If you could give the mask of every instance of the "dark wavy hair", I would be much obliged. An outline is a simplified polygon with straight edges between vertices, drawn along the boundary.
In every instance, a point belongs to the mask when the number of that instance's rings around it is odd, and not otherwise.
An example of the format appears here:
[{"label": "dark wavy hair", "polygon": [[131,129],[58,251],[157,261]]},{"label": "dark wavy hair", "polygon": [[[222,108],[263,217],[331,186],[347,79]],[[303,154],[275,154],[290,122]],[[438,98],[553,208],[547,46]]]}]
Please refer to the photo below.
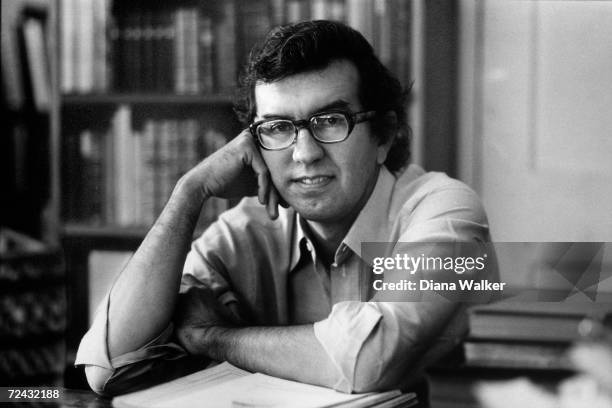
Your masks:
[{"label": "dark wavy hair", "polygon": [[[359,97],[364,109],[377,111],[378,115],[372,123],[373,132],[382,144],[395,134],[395,139],[385,162],[386,167],[391,171],[398,171],[406,165],[410,156],[410,131],[406,121],[405,106],[407,93],[402,88],[401,84],[376,56],[372,47],[359,32],[340,22],[318,20],[280,26],[270,31],[264,40],[253,48],[241,76],[235,110],[240,120],[246,125],[252,122],[256,114],[255,87],[258,82],[271,83],[296,74],[323,69],[336,60],[348,60],[356,66],[360,77]],[[387,115],[392,111],[396,115]]]}]

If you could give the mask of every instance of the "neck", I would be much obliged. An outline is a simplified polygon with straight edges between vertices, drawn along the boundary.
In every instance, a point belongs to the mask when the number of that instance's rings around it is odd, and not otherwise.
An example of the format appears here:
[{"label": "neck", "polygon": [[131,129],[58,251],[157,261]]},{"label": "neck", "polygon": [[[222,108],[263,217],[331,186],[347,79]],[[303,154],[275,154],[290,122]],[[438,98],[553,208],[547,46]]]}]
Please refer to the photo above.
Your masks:
[{"label": "neck", "polygon": [[310,221],[306,221],[314,244],[325,265],[331,265],[334,260],[335,252],[348,232],[354,219],[347,225],[346,223],[331,224],[325,223],[326,224]]}]

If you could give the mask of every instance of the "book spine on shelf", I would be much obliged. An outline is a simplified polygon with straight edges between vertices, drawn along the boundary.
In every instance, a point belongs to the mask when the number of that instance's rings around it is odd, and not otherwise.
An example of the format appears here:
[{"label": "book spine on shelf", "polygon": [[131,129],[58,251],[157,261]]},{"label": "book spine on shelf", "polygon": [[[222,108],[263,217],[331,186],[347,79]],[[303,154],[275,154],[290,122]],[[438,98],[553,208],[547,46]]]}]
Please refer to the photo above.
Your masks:
[{"label": "book spine on shelf", "polygon": [[156,146],[157,140],[156,135],[158,131],[158,122],[150,119],[146,121],[143,128],[141,153],[139,165],[142,169],[140,173],[141,178],[139,184],[141,200],[141,220],[143,225],[147,226],[151,226],[155,220],[156,216],[155,200],[156,194],[155,190],[156,182],[157,152],[158,148]]},{"label": "book spine on shelf", "polygon": [[132,194],[132,199],[130,204],[132,216],[131,224],[136,225],[144,225],[143,204],[144,198],[142,192],[141,183],[143,179],[143,172],[144,170],[142,165],[143,161],[143,131],[132,131],[132,155],[131,159],[132,173],[132,178],[133,182],[131,190]]},{"label": "book spine on shelf", "polygon": [[80,206],[78,201],[82,195],[81,193],[82,187],[82,181],[78,169],[83,167],[80,149],[80,141],[79,134],[66,134],[63,151],[62,170],[63,175],[62,182],[62,190],[65,194],[62,198],[62,215],[64,219],[71,221],[75,221],[79,219],[79,210]]},{"label": "book spine on shelf", "polygon": [[133,190],[134,182],[132,161],[133,153],[132,128],[132,115],[131,108],[126,105],[121,105],[117,110],[112,120],[113,142],[114,176],[114,188],[115,192],[114,196],[115,220],[118,225],[124,226],[131,225],[133,218],[132,206],[133,200]]},{"label": "book spine on shelf", "polygon": [[325,0],[311,0],[310,4],[311,8],[311,16],[312,20],[322,20],[328,18],[329,2]]},{"label": "book spine on shelf", "polygon": [[108,43],[107,32],[109,5],[108,0],[93,0],[92,9],[93,22],[92,26],[93,34],[92,44],[93,48],[91,52],[93,56],[92,73],[92,87],[89,91],[103,92],[108,89],[108,71],[107,63]]},{"label": "book spine on shelf", "polygon": [[330,4],[328,5],[329,9],[328,8],[327,18],[335,21],[346,22],[346,5],[345,0],[332,0]]},{"label": "book spine on shelf", "polygon": [[192,168],[196,166],[200,159],[199,150],[199,146],[198,136],[200,132],[200,126],[199,122],[195,119],[188,119],[185,121],[186,133],[185,131],[186,136],[185,147],[186,147],[185,154],[184,166],[182,170],[182,174],[184,174]]},{"label": "book spine on shelf", "polygon": [[389,66],[392,58],[392,48],[391,39],[393,24],[393,17],[391,3],[393,2],[389,0],[375,0],[374,7],[374,27],[375,31],[374,38],[374,48],[378,57],[385,66]]},{"label": "book spine on shelf", "polygon": [[198,42],[199,50],[199,69],[196,69],[199,77],[199,82],[198,91],[205,93],[212,93],[214,89],[213,64],[213,26],[211,17],[202,13],[200,15],[198,28],[199,32]]},{"label": "book spine on shelf", "polygon": [[76,0],[60,0],[60,54],[60,86],[62,93],[70,93],[76,91],[76,85],[75,81],[76,73],[76,58],[75,54],[76,42],[76,33],[77,17],[75,7]]},{"label": "book spine on shelf", "polygon": [[410,8],[405,5],[401,0],[392,0],[390,3],[391,13],[394,17],[393,22],[393,29],[391,33],[392,52],[391,57],[390,68],[402,83],[410,80],[410,70],[412,48],[411,45],[411,33],[412,25],[411,21]]},{"label": "book spine on shelf", "polygon": [[156,157],[157,157],[155,177],[156,183],[155,192],[156,196],[154,201],[155,205],[155,212],[156,216],[160,214],[170,193],[169,182],[171,170],[171,165],[172,155],[170,149],[171,142],[170,139],[170,125],[169,120],[161,120],[159,126],[159,133],[155,136],[159,139],[156,144],[157,150]]},{"label": "book spine on shelf", "polygon": [[78,217],[79,221],[98,225],[103,222],[103,213],[104,195],[103,190],[105,182],[104,179],[104,134],[87,129],[80,133],[79,138],[79,149],[81,165],[79,173],[80,179],[78,184],[80,189],[79,194],[80,199]]},{"label": "book spine on shelf", "polygon": [[136,10],[132,15],[132,31],[134,52],[130,55],[131,59],[130,63],[131,65],[131,87],[133,91],[144,91],[145,81],[143,74],[144,60],[145,48],[143,38],[143,15],[142,10]]},{"label": "book spine on shelf", "polygon": [[124,26],[121,31],[123,42],[121,61],[122,69],[124,77],[120,91],[137,91],[139,87],[138,73],[140,69],[140,46],[138,38],[139,34],[138,22],[139,18],[135,11],[128,11],[124,17]]},{"label": "book spine on shelf", "polygon": [[239,41],[242,48],[239,55],[245,58],[256,43],[265,37],[270,27],[270,22],[268,5],[267,1],[261,0],[240,0],[238,11],[239,23]]},{"label": "book spine on shelf", "polygon": [[198,66],[200,61],[199,26],[199,14],[197,8],[187,8],[185,14],[185,23],[184,27],[185,33],[184,39],[185,41],[185,89],[184,93],[191,94],[195,94],[199,93],[200,79],[200,70]]},{"label": "book spine on shelf", "polygon": [[223,2],[222,7],[222,12],[218,22],[214,26],[214,36],[213,41],[215,60],[214,58],[215,69],[214,76],[216,80],[216,90],[221,92],[230,90],[235,88],[237,75],[236,32],[236,9],[235,0],[228,0]]},{"label": "book spine on shelf", "polygon": [[37,111],[42,112],[47,112],[50,105],[50,82],[49,63],[46,50],[43,24],[41,20],[34,18],[26,18],[22,26],[28,70],[34,104]]},{"label": "book spine on shelf", "polygon": [[142,86],[144,91],[149,92],[153,91],[155,88],[155,66],[156,68],[155,60],[156,58],[154,44],[154,19],[152,10],[144,10],[142,13],[142,34],[141,32],[142,56],[141,61],[142,69],[140,75],[142,78]]},{"label": "book spine on shelf", "polygon": [[374,9],[373,0],[347,0],[347,24],[358,31],[372,44],[374,37],[374,32],[373,19]]},{"label": "book spine on shelf", "polygon": [[94,69],[94,13],[93,0],[79,0],[77,10],[77,21],[78,27],[76,43],[77,44],[76,53],[76,63],[77,69],[76,88],[79,93],[86,93],[91,92],[94,87],[94,79],[93,75]]},{"label": "book spine on shelf", "polygon": [[156,70],[156,90],[164,92],[170,92],[175,90],[176,73],[177,69],[176,56],[177,51],[176,46],[176,33],[175,18],[169,10],[161,9],[157,14],[157,24],[158,44],[156,48],[158,51],[156,58],[157,69]]},{"label": "book spine on shelf", "polygon": [[124,21],[123,17],[117,16],[111,16],[109,22],[108,33],[110,45],[110,51],[108,54],[108,61],[110,72],[110,82],[109,86],[115,91],[118,91],[124,89],[124,83],[125,79],[124,74],[123,56],[124,52],[124,40],[123,33]]},{"label": "book spine on shelf", "polygon": [[271,16],[271,22],[273,26],[277,26],[286,23],[286,0],[270,0]]},{"label": "book spine on shelf", "polygon": [[110,127],[105,134],[104,159],[105,167],[104,190],[103,218],[106,224],[116,224],[116,210],[115,206],[116,188],[116,183],[115,181],[117,172],[115,166],[115,147],[116,141],[113,123],[112,122]]},{"label": "book spine on shelf", "polygon": [[175,69],[174,74],[174,91],[179,94],[186,93],[187,86],[186,57],[187,53],[186,46],[185,13],[186,13],[185,9],[179,8],[174,12],[174,30],[175,34],[174,41],[174,65]]},{"label": "book spine on shelf", "polygon": [[309,2],[302,0],[287,0],[286,7],[286,23],[293,23],[310,19],[310,11]]}]

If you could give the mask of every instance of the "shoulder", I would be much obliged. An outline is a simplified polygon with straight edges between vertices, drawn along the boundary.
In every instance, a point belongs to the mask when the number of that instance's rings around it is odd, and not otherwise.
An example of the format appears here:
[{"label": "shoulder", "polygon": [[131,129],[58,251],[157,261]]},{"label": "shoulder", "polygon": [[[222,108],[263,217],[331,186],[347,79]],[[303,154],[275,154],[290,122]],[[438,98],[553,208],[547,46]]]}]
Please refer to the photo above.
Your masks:
[{"label": "shoulder", "polygon": [[392,206],[395,217],[405,227],[414,227],[419,224],[436,222],[439,228],[455,230],[461,226],[468,225],[479,226],[482,231],[488,230],[488,223],[484,207],[478,195],[466,184],[439,172],[424,172],[420,167],[411,165],[401,174],[397,176],[397,180],[392,200]]}]

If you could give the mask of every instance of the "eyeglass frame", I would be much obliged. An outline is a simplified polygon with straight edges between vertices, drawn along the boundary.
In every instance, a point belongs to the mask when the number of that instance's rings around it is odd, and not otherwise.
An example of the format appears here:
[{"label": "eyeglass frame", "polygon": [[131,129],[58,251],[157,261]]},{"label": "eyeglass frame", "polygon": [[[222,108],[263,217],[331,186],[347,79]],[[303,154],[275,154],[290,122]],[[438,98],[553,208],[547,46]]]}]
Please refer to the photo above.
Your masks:
[{"label": "eyeglass frame", "polygon": [[[339,143],[346,140],[352,132],[356,124],[364,122],[372,119],[377,115],[377,111],[372,110],[368,111],[352,112],[340,109],[332,109],[312,114],[308,119],[295,120],[279,118],[277,119],[266,119],[255,122],[249,125],[249,130],[252,136],[255,138],[262,149],[272,151],[278,151],[286,149],[296,143],[298,134],[300,129],[307,128],[314,139],[319,143],[328,144]],[[261,124],[277,120],[289,121],[293,124],[295,132],[294,136],[290,143],[286,146],[278,148],[271,148],[263,145],[257,133],[257,129]],[[339,113],[343,115],[347,121],[348,125],[348,130],[346,135],[342,140],[327,141],[319,139],[313,130],[311,120],[315,117],[333,113]]]}]

